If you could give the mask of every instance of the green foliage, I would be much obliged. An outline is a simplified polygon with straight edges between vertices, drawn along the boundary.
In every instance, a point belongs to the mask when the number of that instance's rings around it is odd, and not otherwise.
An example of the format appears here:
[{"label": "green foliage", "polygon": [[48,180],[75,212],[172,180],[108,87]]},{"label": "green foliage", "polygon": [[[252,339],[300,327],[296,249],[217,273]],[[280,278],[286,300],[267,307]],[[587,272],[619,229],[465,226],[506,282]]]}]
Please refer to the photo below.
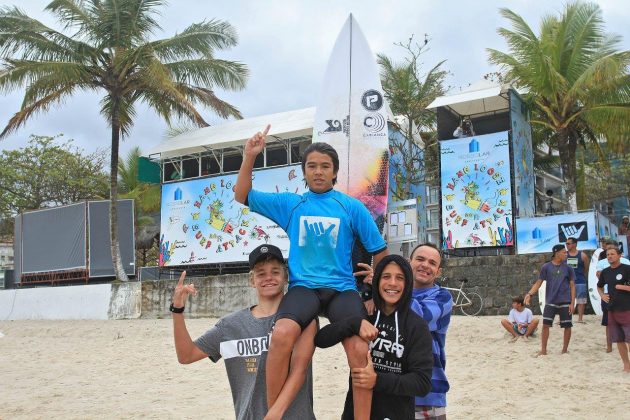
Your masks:
[{"label": "green foliage", "polygon": [[0,153],[0,218],[10,219],[22,211],[68,204],[87,199],[101,199],[108,198],[108,175],[105,171],[107,156],[105,151],[97,151],[88,155],[74,145],[72,139],[64,142],[59,141],[61,135],[55,137],[31,135],[26,147],[11,151],[5,150]]},{"label": "green foliage", "polygon": [[[402,128],[404,136],[411,141],[416,138],[423,138],[425,145],[424,157],[419,160],[410,144],[399,146],[403,159],[403,165],[407,174],[414,177],[406,180],[408,184],[406,190],[410,190],[408,185],[422,181],[418,176],[418,162],[424,162],[423,175],[431,180],[438,180],[437,166],[437,155],[436,114],[425,108],[437,97],[444,95],[447,89],[444,84],[448,72],[441,68],[443,61],[431,68],[427,73],[423,74],[421,58],[422,54],[426,52],[429,41],[426,37],[422,45],[415,42],[411,36],[406,44],[400,43],[396,44],[406,50],[407,56],[403,63],[395,63],[388,57],[382,54],[378,54],[378,63],[381,69],[381,82],[389,105],[394,115],[406,117],[409,124]],[[426,168],[433,168],[427,173]]]},{"label": "green foliage", "polygon": [[577,177],[576,146],[589,144],[597,149],[599,139],[605,138],[610,147],[618,151],[627,151],[630,131],[630,76],[627,69],[630,64],[630,51],[618,51],[620,37],[605,33],[601,10],[597,4],[576,2],[567,4],[561,16],[548,15],[542,18],[539,36],[530,27],[519,15],[508,9],[501,9],[501,15],[512,23],[512,29],[501,28],[497,31],[507,41],[509,53],[488,49],[490,61],[501,67],[504,79],[527,91],[526,97],[532,106],[532,123],[545,127],[553,133],[551,140],[555,149],[559,151],[567,192],[570,198],[575,195]]},{"label": "green foliage", "polygon": [[[129,133],[136,115],[136,104],[143,103],[156,112],[170,125],[173,118],[190,120],[198,126],[208,125],[197,109],[197,104],[207,107],[220,116],[241,118],[240,112],[232,105],[218,98],[213,89],[239,90],[244,88],[249,72],[243,63],[217,59],[216,52],[237,45],[237,33],[229,23],[216,19],[193,24],[170,38],[151,40],[152,36],[160,27],[156,19],[164,0],[52,0],[45,9],[55,15],[66,32],[59,32],[28,16],[17,7],[0,7],[0,57],[3,61],[0,71],[0,91],[7,92],[25,88],[25,93],[21,108],[11,119],[0,134],[1,138],[18,129],[32,116],[58,105],[78,91],[88,91],[102,94],[101,113],[111,127],[110,198],[114,203],[118,197],[118,154],[120,137]],[[118,279],[127,280],[122,266],[117,235],[117,214],[112,210],[110,219],[113,262]]]}]

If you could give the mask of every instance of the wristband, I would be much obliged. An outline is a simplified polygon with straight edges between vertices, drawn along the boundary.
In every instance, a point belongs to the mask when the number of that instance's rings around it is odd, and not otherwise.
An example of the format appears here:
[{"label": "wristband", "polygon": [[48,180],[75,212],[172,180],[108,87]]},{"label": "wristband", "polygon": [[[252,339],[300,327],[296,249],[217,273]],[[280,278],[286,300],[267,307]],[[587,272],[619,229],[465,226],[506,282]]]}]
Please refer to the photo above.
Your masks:
[{"label": "wristband", "polygon": [[174,307],[175,306],[171,303],[169,308],[170,312],[175,313],[183,313],[185,309],[185,306],[184,306],[180,308]]}]

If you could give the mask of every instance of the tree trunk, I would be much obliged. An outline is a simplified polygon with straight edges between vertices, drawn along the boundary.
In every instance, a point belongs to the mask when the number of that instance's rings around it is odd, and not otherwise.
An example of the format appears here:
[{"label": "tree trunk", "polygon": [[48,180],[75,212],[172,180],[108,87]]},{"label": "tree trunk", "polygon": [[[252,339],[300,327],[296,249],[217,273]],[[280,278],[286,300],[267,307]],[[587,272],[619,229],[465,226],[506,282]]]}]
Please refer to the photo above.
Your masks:
[{"label": "tree trunk", "polygon": [[117,106],[114,106],[112,121],[111,163],[110,164],[110,229],[111,247],[112,261],[116,278],[121,281],[125,282],[129,281],[122,264],[118,235],[117,205],[116,207],[118,195],[118,183],[117,179],[118,173],[119,148],[120,134],[120,126],[118,118],[118,111]]},{"label": "tree trunk", "polygon": [[565,186],[565,192],[570,212],[577,212],[576,185],[577,174],[576,165],[576,141],[571,137],[568,129],[561,129],[558,133],[558,147]]}]

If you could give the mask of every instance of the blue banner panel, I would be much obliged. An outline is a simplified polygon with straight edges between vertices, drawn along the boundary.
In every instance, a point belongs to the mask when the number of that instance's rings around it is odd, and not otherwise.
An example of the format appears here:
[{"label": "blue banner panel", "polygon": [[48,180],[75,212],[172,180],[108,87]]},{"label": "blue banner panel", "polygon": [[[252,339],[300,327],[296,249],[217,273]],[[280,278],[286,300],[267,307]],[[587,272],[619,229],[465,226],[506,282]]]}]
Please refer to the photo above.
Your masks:
[{"label": "blue banner panel", "polygon": [[442,221],[443,241],[442,245],[444,249],[512,246],[514,242],[513,233],[511,177],[508,131],[440,142],[441,166]]},{"label": "blue banner panel", "polygon": [[532,218],[519,218],[517,221],[517,254],[525,254],[551,252],[552,247],[556,244],[566,242],[567,238],[574,237],[578,239],[578,249],[584,250],[597,248],[597,242],[595,216],[594,212],[579,213],[556,215]]},{"label": "blue banner panel", "polygon": [[510,111],[512,134],[512,148],[514,167],[514,173],[515,199],[516,206],[514,213],[516,217],[535,217],[535,177],[533,163],[533,158],[531,128],[528,118],[527,108],[518,95],[512,90],[510,90]]},{"label": "blue banner panel", "polygon": [[[237,173],[162,185],[160,254],[159,266],[170,266],[247,261],[249,253],[260,244],[270,243],[279,247],[287,257],[290,243],[285,232],[273,222],[235,201],[233,189],[237,178]],[[253,177],[253,187],[259,191],[270,192],[292,192],[300,194],[306,191],[300,164],[289,166],[255,171]]]}]

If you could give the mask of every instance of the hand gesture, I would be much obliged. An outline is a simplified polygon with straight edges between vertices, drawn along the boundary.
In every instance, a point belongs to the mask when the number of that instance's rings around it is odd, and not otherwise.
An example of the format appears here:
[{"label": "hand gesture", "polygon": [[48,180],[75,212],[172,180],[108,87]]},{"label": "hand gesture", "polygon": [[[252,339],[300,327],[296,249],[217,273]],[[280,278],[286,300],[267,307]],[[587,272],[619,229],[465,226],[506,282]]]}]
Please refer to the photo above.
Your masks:
[{"label": "hand gesture", "polygon": [[378,329],[367,320],[362,320],[360,325],[359,336],[368,343],[373,340],[378,336]]},{"label": "hand gesture", "polygon": [[363,282],[372,285],[373,273],[372,267],[368,264],[364,263],[358,263],[357,265],[361,268],[363,268],[363,271],[357,271],[353,273],[353,276],[357,277],[364,276]]},{"label": "hand gesture", "polygon": [[304,229],[306,233],[306,242],[310,244],[315,247],[331,247],[333,239],[331,233],[334,229],[336,225],[331,223],[326,229],[322,222],[316,222],[309,224],[305,218],[304,223]]},{"label": "hand gesture", "polygon": [[267,125],[263,132],[258,132],[248,139],[245,145],[244,152],[245,156],[248,156],[254,158],[264,150],[266,137],[270,129],[270,125]]},{"label": "hand gesture", "polygon": [[531,305],[530,304],[531,299],[531,295],[527,294],[526,294],[524,298],[524,304],[527,306]]},{"label": "hand gesture", "polygon": [[196,296],[197,291],[194,284],[183,284],[186,276],[186,271],[183,271],[175,288],[172,301],[174,307],[179,308],[183,307],[189,295]]},{"label": "hand gesture", "polygon": [[373,389],[375,385],[377,375],[374,369],[370,351],[368,351],[367,356],[367,366],[363,368],[352,368],[351,370],[352,384],[360,388],[369,389]]},{"label": "hand gesture", "polygon": [[585,227],[585,225],[580,226],[579,230],[573,225],[567,225],[569,226],[562,225],[561,228],[565,236],[565,238],[568,238],[573,237],[578,238]]}]

